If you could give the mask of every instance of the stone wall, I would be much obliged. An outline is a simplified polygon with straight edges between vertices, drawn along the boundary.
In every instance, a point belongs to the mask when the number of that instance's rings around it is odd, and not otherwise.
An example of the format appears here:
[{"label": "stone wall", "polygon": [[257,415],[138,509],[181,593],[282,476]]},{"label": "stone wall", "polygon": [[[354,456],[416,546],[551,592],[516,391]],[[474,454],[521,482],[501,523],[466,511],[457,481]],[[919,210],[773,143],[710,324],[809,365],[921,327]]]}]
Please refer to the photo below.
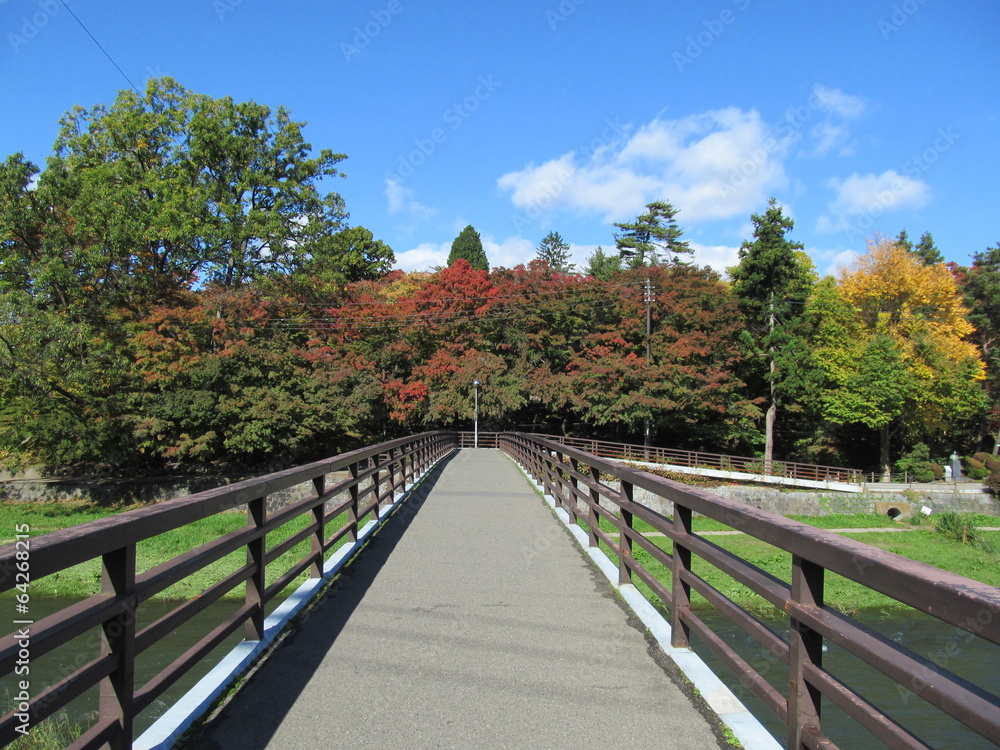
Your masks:
[{"label": "stone wall", "polygon": [[[738,502],[782,515],[819,516],[835,514],[859,514],[885,512],[891,507],[897,507],[904,517],[911,511],[915,513],[925,506],[936,512],[949,510],[1000,516],[1000,501],[994,496],[985,492],[928,492],[884,493],[879,492],[851,493],[778,490],[774,488],[742,486],[723,486],[709,489],[708,491]],[[671,503],[636,487],[634,500],[666,515],[671,515],[673,510]],[[609,486],[617,488],[617,482],[608,482]]]}]

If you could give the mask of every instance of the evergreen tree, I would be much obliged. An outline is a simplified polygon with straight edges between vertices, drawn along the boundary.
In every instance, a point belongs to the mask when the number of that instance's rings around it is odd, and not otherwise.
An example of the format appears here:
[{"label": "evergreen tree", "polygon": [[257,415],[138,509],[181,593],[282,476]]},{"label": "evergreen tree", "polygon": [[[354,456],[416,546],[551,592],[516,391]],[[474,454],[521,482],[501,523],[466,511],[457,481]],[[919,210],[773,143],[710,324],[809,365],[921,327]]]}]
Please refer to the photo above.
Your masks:
[{"label": "evergreen tree", "polygon": [[1000,455],[1000,242],[993,247],[973,255],[973,264],[964,274],[962,285],[965,302],[970,311],[969,321],[975,328],[974,339],[981,349],[987,368],[987,387],[993,407],[989,418],[993,423],[988,427],[995,436],[993,452]]},{"label": "evergreen tree", "polygon": [[483,247],[480,234],[469,224],[461,231],[452,244],[447,263],[450,267],[457,259],[466,259],[473,269],[489,271],[489,263]]},{"label": "evergreen tree", "polygon": [[573,269],[573,264],[569,263],[570,247],[563,239],[559,233],[552,231],[547,234],[537,248],[537,258],[548,263],[551,269],[563,273],[570,273]]},{"label": "evergreen tree", "polygon": [[907,232],[904,228],[896,238],[895,243],[906,251],[911,253],[913,250],[913,244],[909,241]]},{"label": "evergreen tree", "polygon": [[739,302],[747,328],[747,345],[755,359],[764,365],[765,371],[754,373],[756,380],[764,385],[767,408],[765,415],[765,462],[772,462],[774,451],[774,428],[784,381],[791,378],[791,371],[802,367],[802,361],[781,355],[801,348],[790,345],[795,321],[801,317],[809,282],[807,270],[799,260],[795,251],[802,251],[803,245],[788,240],[786,235],[794,226],[793,220],[784,216],[775,199],[771,198],[764,214],[753,214],[754,239],[743,243],[739,252],[740,264],[730,271],[733,282],[733,291]]},{"label": "evergreen tree", "polygon": [[616,246],[622,259],[632,268],[661,264],[659,253],[666,254],[665,264],[680,264],[678,254],[688,254],[692,252],[687,242],[680,239],[683,233],[677,225],[675,218],[677,211],[671,204],[661,201],[656,201],[646,205],[647,213],[639,215],[633,223],[614,223],[623,233],[615,235]]},{"label": "evergreen tree", "polygon": [[608,281],[616,274],[622,272],[622,260],[620,256],[608,255],[604,253],[603,249],[600,245],[588,259],[587,266],[584,270],[585,274],[602,281]]},{"label": "evergreen tree", "polygon": [[930,232],[924,232],[921,237],[913,252],[920,260],[925,265],[934,265],[938,263],[944,262],[944,257],[936,246]]}]

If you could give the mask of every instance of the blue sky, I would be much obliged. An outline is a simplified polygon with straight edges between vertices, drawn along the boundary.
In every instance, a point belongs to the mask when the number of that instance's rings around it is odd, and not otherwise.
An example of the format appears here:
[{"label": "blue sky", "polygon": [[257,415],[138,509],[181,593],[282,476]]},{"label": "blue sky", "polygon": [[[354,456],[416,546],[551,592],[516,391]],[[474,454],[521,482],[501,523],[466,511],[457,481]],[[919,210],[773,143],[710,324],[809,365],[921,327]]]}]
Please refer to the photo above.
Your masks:
[{"label": "blue sky", "polygon": [[[735,263],[737,247],[751,234],[750,216],[775,196],[797,223],[791,237],[805,245],[821,273],[834,272],[876,232],[894,236],[904,227],[912,239],[929,230],[947,259],[968,265],[972,254],[999,242],[1000,154],[1000,5],[993,0],[849,0],[833,3],[732,0],[668,3],[586,0],[515,0],[486,4],[405,0],[322,2],[243,0],[149,0],[125,4],[67,0],[68,5],[137,87],[152,76],[169,75],[194,92],[288,107],[313,146],[347,154],[345,178],[329,185],[344,195],[353,225],[365,225],[394,248],[400,268],[419,271],[444,262],[451,242],[466,223],[480,231],[492,266],[511,266],[530,260],[539,241],[550,230],[561,232],[581,264],[597,245],[614,248],[614,222],[631,220],[652,200],[671,201],[698,263],[722,269]],[[127,82],[58,0],[0,0],[0,157],[20,150],[38,164],[50,153],[61,114],[72,106],[110,103]]]}]

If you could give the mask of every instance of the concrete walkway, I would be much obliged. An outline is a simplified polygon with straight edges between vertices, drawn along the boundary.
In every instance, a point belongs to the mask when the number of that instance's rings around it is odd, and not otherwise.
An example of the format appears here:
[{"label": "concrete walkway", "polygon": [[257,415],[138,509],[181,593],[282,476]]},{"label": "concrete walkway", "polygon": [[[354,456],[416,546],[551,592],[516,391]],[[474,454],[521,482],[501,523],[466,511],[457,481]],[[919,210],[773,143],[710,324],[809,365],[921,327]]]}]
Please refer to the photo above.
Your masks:
[{"label": "concrete walkway", "polygon": [[701,749],[726,747],[694,702],[668,675],[672,667],[625,609],[511,461],[498,451],[465,449],[431,472],[416,495],[404,504],[326,595],[231,700],[185,747],[198,749],[439,748],[559,748],[604,747]]}]

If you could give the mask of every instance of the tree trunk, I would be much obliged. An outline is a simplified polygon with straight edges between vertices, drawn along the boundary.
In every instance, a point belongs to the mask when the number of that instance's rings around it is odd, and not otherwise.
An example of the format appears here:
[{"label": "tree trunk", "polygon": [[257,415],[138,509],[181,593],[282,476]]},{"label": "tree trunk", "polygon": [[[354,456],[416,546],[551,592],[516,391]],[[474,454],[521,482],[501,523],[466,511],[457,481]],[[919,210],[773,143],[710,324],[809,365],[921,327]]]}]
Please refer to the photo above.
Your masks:
[{"label": "tree trunk", "polygon": [[775,350],[773,343],[773,337],[776,324],[776,320],[774,300],[772,295],[770,303],[769,326],[769,404],[765,416],[764,474],[772,473],[772,467],[774,448],[774,428],[777,411],[777,391],[775,375],[776,371]]},{"label": "tree trunk", "polygon": [[890,448],[891,440],[890,425],[886,424],[880,428],[880,462],[883,474],[881,482],[889,482],[891,473]]}]

